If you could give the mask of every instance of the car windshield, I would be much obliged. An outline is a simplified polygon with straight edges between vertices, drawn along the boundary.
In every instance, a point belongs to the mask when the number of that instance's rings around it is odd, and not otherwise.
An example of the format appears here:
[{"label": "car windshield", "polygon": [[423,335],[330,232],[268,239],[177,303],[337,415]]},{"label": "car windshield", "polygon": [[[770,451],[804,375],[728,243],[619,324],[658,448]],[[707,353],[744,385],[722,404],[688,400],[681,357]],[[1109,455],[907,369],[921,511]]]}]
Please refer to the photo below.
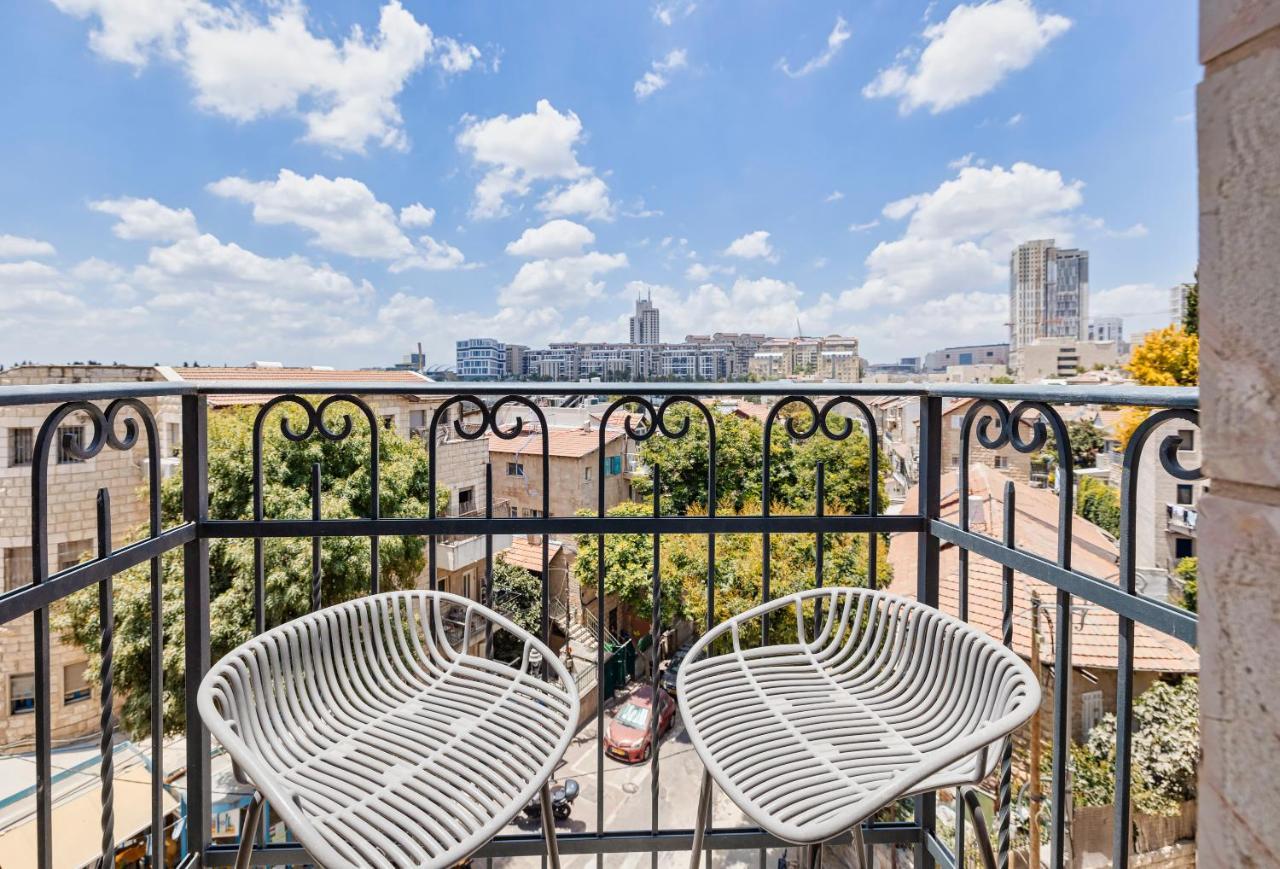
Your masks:
[{"label": "car windshield", "polygon": [[649,712],[648,708],[638,706],[632,703],[626,703],[615,716],[615,721],[623,726],[635,729],[642,729],[646,726]]}]

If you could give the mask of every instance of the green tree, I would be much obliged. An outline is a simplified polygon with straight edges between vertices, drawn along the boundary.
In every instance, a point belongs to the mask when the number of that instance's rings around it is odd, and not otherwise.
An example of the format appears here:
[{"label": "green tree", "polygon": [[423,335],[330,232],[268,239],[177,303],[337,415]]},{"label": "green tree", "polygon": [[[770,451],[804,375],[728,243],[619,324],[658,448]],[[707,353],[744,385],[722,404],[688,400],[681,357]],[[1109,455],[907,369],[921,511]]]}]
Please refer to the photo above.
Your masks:
[{"label": "green tree", "polygon": [[[1104,439],[1102,431],[1092,423],[1084,420],[1074,420],[1067,423],[1068,437],[1074,468],[1086,468],[1095,466],[1097,453],[1104,448]],[[1042,459],[1052,464],[1057,460],[1056,437],[1052,433],[1047,436],[1045,445],[1041,452]]]},{"label": "green tree", "polygon": [[1185,332],[1180,324],[1149,333],[1141,345],[1134,349],[1128,368],[1136,381],[1143,385],[1166,386],[1189,386],[1198,384],[1199,344],[1198,335]]},{"label": "green tree", "polygon": [[[1170,815],[1178,813],[1180,804],[1196,797],[1196,770],[1200,755],[1198,700],[1198,679],[1187,676],[1176,684],[1157,682],[1136,699],[1133,709],[1134,725],[1132,748],[1132,790],[1134,809],[1145,814]],[[1079,806],[1109,806],[1114,799],[1116,728],[1115,715],[1107,714],[1090,732],[1084,744],[1073,744],[1071,750],[1073,771],[1072,787],[1075,804]]]},{"label": "green tree", "polygon": [[1198,612],[1198,559],[1194,556],[1179,559],[1174,572],[1183,585],[1183,606],[1191,612]]},{"label": "green tree", "polygon": [[1104,482],[1090,477],[1083,477],[1078,482],[1076,489],[1076,513],[1113,536],[1118,538],[1120,534],[1121,507],[1118,493]]},{"label": "green tree", "polygon": [[1197,278],[1194,282],[1184,284],[1186,291],[1186,303],[1182,326],[1187,335],[1198,336],[1198,273]]},{"label": "green tree", "polygon": [[[282,414],[297,432],[306,426],[302,411],[285,404],[267,422],[263,437],[264,507],[268,518],[310,518],[309,484],[313,462],[322,463],[321,515],[328,519],[368,516],[371,497],[369,470],[370,434],[358,420],[347,438],[336,442],[315,435],[297,444],[280,435],[277,421]],[[114,578],[116,629],[114,653],[115,688],[125,699],[121,724],[134,736],[147,732],[151,707],[149,566],[141,565]],[[227,408],[208,414],[208,470],[210,517],[248,520],[252,515],[252,424],[258,408]],[[254,628],[253,540],[242,538],[210,540],[210,636],[213,661],[252,637]],[[309,538],[277,538],[264,541],[265,615],[268,628],[304,614],[310,609],[311,547]],[[382,516],[425,515],[428,498],[427,456],[422,447],[383,429],[379,436],[380,505]],[[166,732],[175,732],[185,727],[184,680],[183,572],[181,552],[171,552],[162,558],[165,646],[163,703]],[[326,606],[368,593],[370,542],[367,538],[334,537],[322,539],[322,601]],[[70,597],[54,611],[54,629],[89,652],[93,679],[99,654],[99,618],[96,588],[90,587]],[[424,537],[383,537],[380,543],[381,589],[410,588],[425,565]],[[161,497],[165,525],[181,522],[181,481],[176,476],[164,482]],[[337,405],[328,411],[329,428],[338,428],[348,407]]]},{"label": "green tree", "polygon": [[[534,573],[522,567],[510,564],[500,556],[494,559],[492,575],[491,607],[534,636],[540,636],[541,628],[542,582]],[[495,659],[506,661],[512,660],[522,655],[522,644],[510,633],[500,630],[493,634]]]}]

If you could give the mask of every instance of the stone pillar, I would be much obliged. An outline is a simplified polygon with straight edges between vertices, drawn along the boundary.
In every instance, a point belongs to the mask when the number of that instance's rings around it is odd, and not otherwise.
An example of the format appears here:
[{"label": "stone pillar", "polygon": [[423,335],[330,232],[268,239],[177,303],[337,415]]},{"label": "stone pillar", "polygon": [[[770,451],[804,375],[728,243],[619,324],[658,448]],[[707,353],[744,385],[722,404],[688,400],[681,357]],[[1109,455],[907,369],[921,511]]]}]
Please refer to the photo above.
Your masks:
[{"label": "stone pillar", "polygon": [[1202,499],[1199,530],[1200,574],[1201,725],[1204,756],[1199,782],[1198,858],[1204,868],[1280,866],[1280,672],[1277,639],[1280,635],[1280,0],[1200,0],[1200,51],[1206,74],[1198,89],[1201,375],[1203,454],[1212,494]]}]

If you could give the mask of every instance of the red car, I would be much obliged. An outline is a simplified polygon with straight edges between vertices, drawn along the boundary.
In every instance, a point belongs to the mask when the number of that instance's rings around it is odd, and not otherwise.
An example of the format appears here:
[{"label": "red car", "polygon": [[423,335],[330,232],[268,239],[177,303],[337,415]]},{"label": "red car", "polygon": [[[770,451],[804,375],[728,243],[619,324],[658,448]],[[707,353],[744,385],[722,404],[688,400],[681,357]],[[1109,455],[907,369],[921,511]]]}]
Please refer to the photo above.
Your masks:
[{"label": "red car", "polygon": [[[608,723],[605,736],[605,749],[609,755],[625,762],[639,762],[648,758],[651,751],[653,694],[652,687],[645,685],[634,690],[625,703],[613,716]],[[659,738],[670,730],[674,720],[676,705],[667,692],[658,690],[659,704],[658,733]]]}]

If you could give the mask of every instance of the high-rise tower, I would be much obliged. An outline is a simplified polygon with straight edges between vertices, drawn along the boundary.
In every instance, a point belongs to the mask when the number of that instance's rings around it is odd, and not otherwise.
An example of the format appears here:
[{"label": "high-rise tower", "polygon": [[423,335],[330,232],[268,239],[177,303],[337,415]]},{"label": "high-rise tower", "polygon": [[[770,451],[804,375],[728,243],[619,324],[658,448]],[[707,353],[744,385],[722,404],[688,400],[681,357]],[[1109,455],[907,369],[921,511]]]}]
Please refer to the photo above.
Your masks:
[{"label": "high-rise tower", "polygon": [[657,308],[652,305],[651,291],[646,298],[637,298],[635,306],[635,313],[630,319],[630,343],[651,345],[660,343],[659,312]]}]

